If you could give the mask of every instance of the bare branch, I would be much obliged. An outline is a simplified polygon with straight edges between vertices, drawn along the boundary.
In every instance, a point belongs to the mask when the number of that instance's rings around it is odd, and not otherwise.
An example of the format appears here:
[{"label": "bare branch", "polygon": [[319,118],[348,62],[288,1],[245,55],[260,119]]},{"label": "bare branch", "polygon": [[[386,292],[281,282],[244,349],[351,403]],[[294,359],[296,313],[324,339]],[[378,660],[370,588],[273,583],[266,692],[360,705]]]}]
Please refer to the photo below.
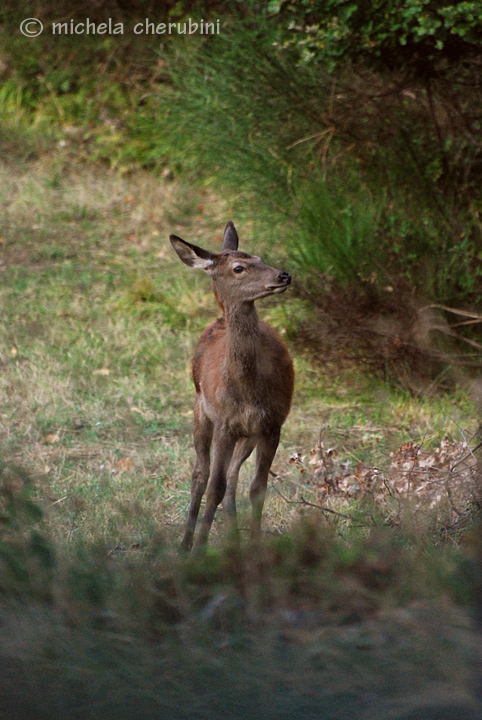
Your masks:
[{"label": "bare branch", "polygon": [[[307,506],[315,508],[323,511],[343,518],[351,521],[355,523],[355,519],[351,516],[334,510],[325,506],[309,502],[302,495],[300,500],[291,500],[287,498],[275,487],[271,486],[280,497],[288,504],[294,504]],[[363,523],[357,523],[357,526],[364,527],[369,527],[370,525]]]}]

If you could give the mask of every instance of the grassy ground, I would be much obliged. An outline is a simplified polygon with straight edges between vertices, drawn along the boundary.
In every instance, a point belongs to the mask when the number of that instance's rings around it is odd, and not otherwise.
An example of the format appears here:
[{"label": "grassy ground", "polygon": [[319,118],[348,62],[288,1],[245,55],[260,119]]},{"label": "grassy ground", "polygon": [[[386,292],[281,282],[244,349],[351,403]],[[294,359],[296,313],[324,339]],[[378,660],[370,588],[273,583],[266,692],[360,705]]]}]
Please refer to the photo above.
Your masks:
[{"label": "grassy ground", "polygon": [[[178,543],[189,498],[189,478],[193,459],[190,360],[198,334],[218,312],[206,276],[183,267],[167,243],[170,231],[215,250],[231,213],[228,200],[141,172],[124,178],[75,163],[62,148],[37,160],[0,166],[0,451],[4,463],[21,465],[33,478],[33,497],[45,511],[44,528],[62,559],[45,605],[36,594],[30,604],[5,603],[2,614],[5,643],[0,655],[8,717],[127,717],[134,706],[140,717],[151,717],[153,710],[177,717],[247,716],[314,718],[322,709],[325,717],[477,717],[470,689],[475,641],[457,547],[445,546],[443,560],[429,549],[445,534],[458,538],[467,520],[474,488],[474,468],[464,439],[474,448],[477,420],[475,404],[463,388],[448,396],[413,397],[384,385],[355,368],[342,370],[318,364],[296,340],[296,317],[309,311],[290,295],[261,302],[258,309],[288,341],[298,375],[293,408],[282,434],[264,517],[264,530],[271,544],[257,567],[248,548],[236,559],[210,553],[197,570],[190,562],[183,570],[173,550]],[[406,478],[413,492],[429,468],[429,480],[446,489],[448,476],[460,476],[455,496],[434,497],[427,482],[419,496],[430,500],[415,505],[395,487]],[[392,543],[372,533],[386,523],[409,533],[436,533],[413,552],[408,541],[395,540],[406,551],[403,561]],[[124,583],[130,586],[131,609],[93,600],[103,582],[109,588]],[[316,542],[285,534],[311,511],[324,527]],[[71,576],[74,571],[98,583],[79,599]],[[239,226],[243,249],[262,254],[263,245]],[[18,703],[18,688],[33,686],[50,690]],[[219,546],[223,535],[221,517],[214,524],[211,542]],[[243,498],[252,467],[248,461],[238,495]],[[81,561],[82,548],[98,548],[100,571],[93,550]],[[153,617],[177,631],[160,632]],[[330,533],[347,540],[340,550],[334,542]],[[313,571],[325,563],[323,580]],[[436,714],[443,703],[453,714]],[[154,571],[144,569],[155,555]],[[319,547],[331,547],[326,560]],[[34,667],[30,680],[22,675]]]}]

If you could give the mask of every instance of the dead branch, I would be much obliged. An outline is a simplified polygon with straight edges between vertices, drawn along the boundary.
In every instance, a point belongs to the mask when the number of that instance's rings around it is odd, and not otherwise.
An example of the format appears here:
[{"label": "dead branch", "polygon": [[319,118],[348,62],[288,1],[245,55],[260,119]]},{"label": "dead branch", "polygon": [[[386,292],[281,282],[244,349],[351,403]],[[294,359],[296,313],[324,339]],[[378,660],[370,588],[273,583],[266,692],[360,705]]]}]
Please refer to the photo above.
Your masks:
[{"label": "dead branch", "polygon": [[[276,487],[272,486],[276,493],[288,504],[294,504],[307,506],[315,508],[323,511],[343,518],[351,521],[352,522],[356,522],[352,516],[339,512],[325,506],[309,502],[302,495],[300,500],[291,500],[285,497]],[[357,527],[371,527],[372,525],[357,522]]]}]

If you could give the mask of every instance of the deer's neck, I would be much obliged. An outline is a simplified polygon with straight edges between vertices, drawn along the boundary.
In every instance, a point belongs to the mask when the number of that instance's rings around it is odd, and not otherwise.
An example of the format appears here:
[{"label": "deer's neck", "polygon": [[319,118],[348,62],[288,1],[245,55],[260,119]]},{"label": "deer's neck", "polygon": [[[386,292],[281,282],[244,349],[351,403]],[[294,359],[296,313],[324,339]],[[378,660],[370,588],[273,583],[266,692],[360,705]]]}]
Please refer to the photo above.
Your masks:
[{"label": "deer's neck", "polygon": [[251,381],[255,379],[258,360],[260,325],[258,316],[253,302],[225,308],[228,372],[240,379],[246,378]]}]

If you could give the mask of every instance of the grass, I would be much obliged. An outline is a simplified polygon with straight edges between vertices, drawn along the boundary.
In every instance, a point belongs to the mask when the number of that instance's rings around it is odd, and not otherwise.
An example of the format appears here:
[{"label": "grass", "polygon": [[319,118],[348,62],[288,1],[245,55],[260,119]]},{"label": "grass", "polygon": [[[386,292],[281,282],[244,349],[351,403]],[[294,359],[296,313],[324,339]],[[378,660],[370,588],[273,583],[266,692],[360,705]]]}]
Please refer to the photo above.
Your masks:
[{"label": "grass", "polygon": [[[170,232],[216,250],[233,208],[213,194],[139,172],[122,177],[95,167],[70,166],[60,150],[32,162],[0,168],[0,303],[0,413],[2,473],[0,558],[2,605],[1,695],[5,717],[120,717],[168,714],[177,717],[240,717],[255,711],[266,717],[362,717],[369,706],[371,717],[410,717],[422,707],[434,717],[441,704],[466,718],[477,717],[472,691],[474,643],[471,621],[471,570],[477,543],[467,535],[467,559],[458,547],[459,525],[453,542],[442,543],[440,530],[451,516],[446,507],[431,525],[397,509],[389,495],[376,507],[367,494],[353,495],[321,490],[320,446],[336,449],[336,462],[380,469],[389,484],[398,473],[389,455],[410,441],[433,453],[444,438],[454,443],[476,431],[476,407],[467,390],[418,397],[396,390],[357,368],[319,364],[297,337],[297,322],[313,310],[291,295],[258,304],[261,312],[288,342],[297,372],[296,393],[275,462],[264,516],[265,544],[255,552],[245,540],[239,552],[225,545],[222,518],[216,518],[206,558],[181,560],[176,552],[189,499],[189,478],[194,457],[191,436],[193,390],[189,363],[199,332],[218,314],[206,276],[185,269],[167,245]],[[246,485],[253,468],[251,459],[243,471],[239,495],[242,516],[248,513]],[[244,250],[258,251],[259,244],[239,225]],[[310,507],[306,502],[328,508],[338,515]],[[469,493],[462,508],[470,515]],[[272,258],[285,249],[271,246]]]}]

